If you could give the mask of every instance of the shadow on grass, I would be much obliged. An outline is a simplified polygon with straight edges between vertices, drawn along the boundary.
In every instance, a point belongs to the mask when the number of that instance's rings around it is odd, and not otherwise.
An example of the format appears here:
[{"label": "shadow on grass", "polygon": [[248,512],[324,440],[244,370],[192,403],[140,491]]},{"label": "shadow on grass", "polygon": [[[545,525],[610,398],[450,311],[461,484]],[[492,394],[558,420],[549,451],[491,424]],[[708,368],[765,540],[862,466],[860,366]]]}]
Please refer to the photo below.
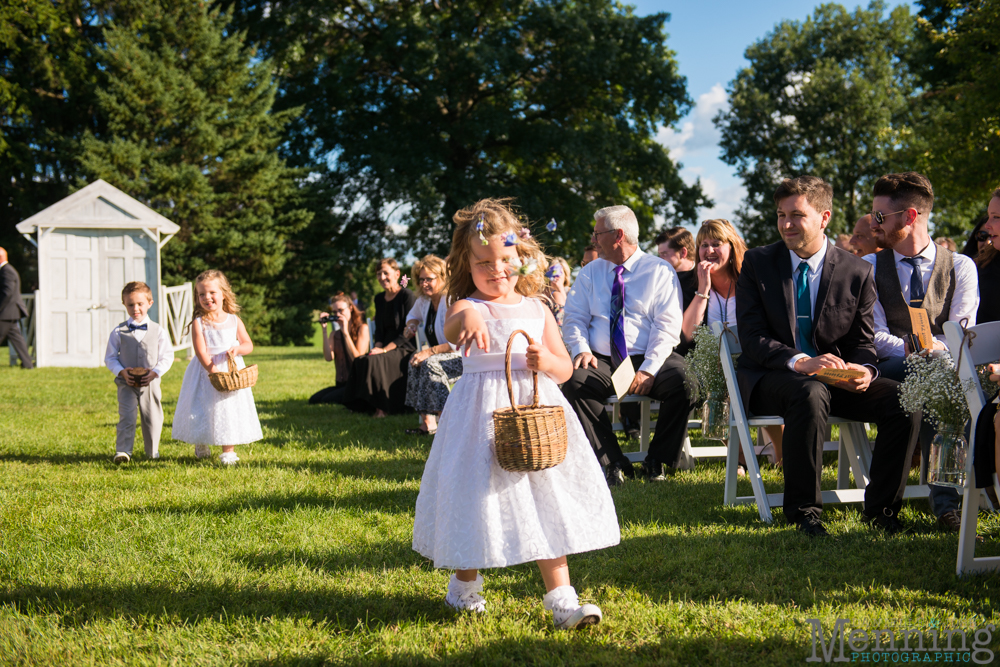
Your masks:
[{"label": "shadow on grass", "polygon": [[[347,659],[319,654],[310,656],[291,656],[247,662],[248,667],[270,667],[317,666],[335,663],[354,667],[381,665],[392,667],[411,667],[425,665],[583,665],[591,666],[652,665],[757,665],[798,664],[812,655],[804,633],[798,638],[734,639],[730,637],[664,637],[657,643],[649,642],[627,648],[608,642],[600,626],[562,636],[549,638],[528,637],[475,643],[462,650],[441,647],[424,653],[409,652],[390,654],[378,647],[368,654],[351,656]],[[550,630],[554,634],[563,631]]]},{"label": "shadow on grass", "polygon": [[248,618],[259,620],[270,618],[295,618],[327,623],[341,631],[356,631],[362,623],[367,626],[422,621],[436,622],[453,619],[456,614],[441,604],[440,600],[417,595],[395,594],[348,595],[315,589],[277,589],[254,586],[195,583],[175,587],[157,584],[123,584],[117,585],[53,586],[26,586],[0,592],[0,605],[12,605],[21,615],[57,615],[63,627],[80,627],[100,619],[117,618],[160,618],[191,625],[211,619]]},{"label": "shadow on grass", "polygon": [[[59,465],[72,465],[88,463],[106,463],[109,467],[113,467],[112,460],[115,450],[111,449],[107,454],[52,454],[48,456],[20,454],[0,454],[0,463],[7,462],[16,462],[34,465],[44,464]],[[142,446],[141,441],[137,447],[141,451]]]},{"label": "shadow on grass", "polygon": [[199,503],[195,502],[161,503],[137,506],[128,511],[173,514],[216,514],[227,515],[264,509],[277,512],[309,508],[372,511],[387,513],[411,514],[415,506],[417,491],[404,488],[353,492],[342,494],[296,493],[277,493],[259,496],[253,495],[236,495],[217,502]]},{"label": "shadow on grass", "polygon": [[294,462],[278,461],[268,461],[254,462],[250,465],[256,468],[268,468],[294,470],[308,470],[312,473],[332,473],[361,480],[377,479],[395,482],[404,482],[412,480],[419,480],[422,476],[427,456],[396,456],[391,462],[379,461],[298,461]]},{"label": "shadow on grass", "polygon": [[408,568],[414,565],[429,564],[427,560],[413,550],[409,542],[387,541],[362,544],[354,544],[337,549],[318,553],[299,549],[286,549],[271,551],[247,552],[233,557],[234,561],[250,569],[263,573],[290,567],[301,567],[331,575],[341,576],[347,571],[355,569],[375,571],[384,571],[385,569]]}]

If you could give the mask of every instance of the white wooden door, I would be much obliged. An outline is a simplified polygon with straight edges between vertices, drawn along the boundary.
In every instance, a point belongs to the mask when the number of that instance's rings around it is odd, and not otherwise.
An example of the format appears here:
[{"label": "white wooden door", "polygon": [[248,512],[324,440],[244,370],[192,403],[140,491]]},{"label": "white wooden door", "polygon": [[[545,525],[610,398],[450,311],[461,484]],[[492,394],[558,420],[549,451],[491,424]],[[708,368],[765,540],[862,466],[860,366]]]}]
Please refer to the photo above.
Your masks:
[{"label": "white wooden door", "polygon": [[126,283],[134,281],[143,281],[149,285],[153,294],[154,304],[148,314],[152,320],[159,323],[157,298],[158,290],[156,264],[156,245],[150,237],[140,230],[107,230],[100,240],[100,302],[106,306],[102,311],[103,327],[107,332],[106,336],[110,334],[111,329],[127,318],[127,313],[122,303],[121,292]]},{"label": "white wooden door", "polygon": [[98,276],[100,231],[76,229],[56,229],[45,234],[39,253],[39,278],[42,304],[37,335],[40,342],[39,365],[93,367],[102,364],[106,338],[100,331],[104,318],[100,315],[105,306],[101,301]]}]

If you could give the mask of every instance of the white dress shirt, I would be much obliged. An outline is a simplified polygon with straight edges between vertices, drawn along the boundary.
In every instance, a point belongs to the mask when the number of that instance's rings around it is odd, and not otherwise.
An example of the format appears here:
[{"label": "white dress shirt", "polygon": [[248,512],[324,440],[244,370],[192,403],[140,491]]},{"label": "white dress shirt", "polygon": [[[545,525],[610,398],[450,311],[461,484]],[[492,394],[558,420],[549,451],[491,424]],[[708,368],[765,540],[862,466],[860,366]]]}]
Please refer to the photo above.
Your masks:
[{"label": "white dress shirt", "polygon": [[[968,318],[968,326],[974,326],[980,299],[978,285],[978,272],[974,261],[962,254],[953,253],[953,262],[956,283],[947,320],[959,322],[964,318]],[[879,359],[904,356],[904,343],[902,339],[892,335],[888,329],[885,312],[881,302],[877,301],[874,307],[875,348]],[[893,250],[893,257],[903,299],[908,304],[910,300],[910,284],[913,268],[911,264],[901,261],[905,256]],[[926,294],[937,253],[937,243],[930,242],[918,255],[926,259],[919,264],[920,275]],[[877,259],[875,254],[869,254],[863,258],[875,267]],[[934,337],[947,347],[947,342],[943,334]]]},{"label": "white dress shirt", "polygon": [[[804,260],[808,266],[808,274],[807,278],[810,295],[810,304],[812,311],[809,315],[810,319],[814,319],[819,286],[822,277],[823,265],[830,244],[828,240],[815,254],[806,259],[799,256],[793,251],[789,250],[792,271],[793,293],[793,300],[792,307],[796,328],[794,332],[796,343],[798,339],[797,299],[795,299],[800,272],[799,267]],[[794,365],[798,360],[811,358],[808,354],[800,353],[792,358],[788,364],[788,369],[795,371]]]},{"label": "white dress shirt", "polygon": [[[629,355],[645,355],[644,363],[636,370],[655,375],[679,341],[683,314],[679,280],[674,270],[666,261],[637,249],[624,263],[623,280],[625,285],[624,332]],[[565,306],[562,334],[573,358],[584,352],[611,355],[610,327],[611,293],[616,264],[604,259],[596,259],[582,268],[571,288]]]},{"label": "white dress shirt", "polygon": [[[174,352],[165,327],[160,325],[158,339],[158,359],[152,370],[160,377],[170,369],[174,359]],[[125,367],[119,361],[119,355],[121,343],[120,324],[111,333],[106,350],[105,366],[117,377]],[[136,330],[131,333],[138,342],[142,341],[148,332],[147,330]],[[142,325],[150,322],[148,316],[139,321],[134,320],[130,316],[127,320],[126,324]]]},{"label": "white dress shirt", "polygon": [[[439,344],[448,343],[451,347],[453,351],[457,348],[448,342],[444,335],[444,325],[448,308],[447,305],[447,294],[442,292],[435,317],[434,330]],[[425,296],[420,296],[405,317],[405,322],[409,322],[414,320],[418,322],[420,327],[424,327],[431,304],[431,299]]]}]

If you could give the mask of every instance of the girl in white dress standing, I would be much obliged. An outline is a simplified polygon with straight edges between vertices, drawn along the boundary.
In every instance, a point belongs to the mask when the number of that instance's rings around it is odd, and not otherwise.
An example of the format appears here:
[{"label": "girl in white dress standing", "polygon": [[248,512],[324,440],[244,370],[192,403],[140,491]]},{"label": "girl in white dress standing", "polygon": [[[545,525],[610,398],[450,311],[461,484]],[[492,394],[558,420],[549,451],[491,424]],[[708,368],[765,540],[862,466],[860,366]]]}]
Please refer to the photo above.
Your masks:
[{"label": "girl in white dress standing", "polygon": [[251,388],[222,393],[213,387],[207,374],[211,372],[228,371],[228,352],[233,352],[239,369],[246,367],[241,356],[252,353],[253,344],[242,321],[237,315],[240,309],[227,279],[221,271],[209,269],[196,278],[196,302],[191,325],[195,359],[188,364],[183,380],[172,427],[172,438],[194,444],[197,458],[211,456],[210,445],[221,446],[220,463],[233,465],[239,460],[234,446],[258,441],[263,438]]},{"label": "girl in white dress standing", "polygon": [[[572,375],[572,364],[550,310],[536,297],[544,283],[541,270],[528,271],[543,255],[510,210],[499,200],[485,200],[456,213],[447,292],[452,303],[445,325],[445,335],[452,344],[464,346],[463,373],[445,405],[424,472],[416,505],[413,547],[440,568],[454,569],[444,602],[455,608],[485,613],[481,568],[503,567],[531,561],[537,562],[547,591],[543,601],[558,628],[572,628],[599,623],[602,611],[594,604],[581,605],[570,581],[566,555],[617,545],[621,537],[613,502],[600,468],[577,417],[557,386]],[[521,473],[502,470],[494,454],[492,411],[510,406],[504,369],[505,350],[510,334],[519,329],[527,331],[536,343],[529,346],[523,336],[516,337],[511,357],[515,399],[521,406],[532,402],[532,370],[538,371],[539,404],[562,405],[567,423],[568,449],[564,462],[544,471]]]}]

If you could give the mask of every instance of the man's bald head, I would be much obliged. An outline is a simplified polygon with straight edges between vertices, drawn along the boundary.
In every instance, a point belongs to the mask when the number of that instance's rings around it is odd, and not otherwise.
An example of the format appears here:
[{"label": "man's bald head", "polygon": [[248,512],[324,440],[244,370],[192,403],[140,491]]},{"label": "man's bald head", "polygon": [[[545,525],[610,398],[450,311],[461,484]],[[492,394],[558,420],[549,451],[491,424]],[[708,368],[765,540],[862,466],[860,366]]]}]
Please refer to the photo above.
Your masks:
[{"label": "man's bald head", "polygon": [[8,255],[6,250],[2,247],[0,247],[0,263],[2,263],[8,261]]},{"label": "man's bald head", "polygon": [[871,215],[867,214],[856,222],[851,238],[850,243],[858,252],[859,256],[863,256],[874,253],[878,251],[877,243],[871,229]]}]

